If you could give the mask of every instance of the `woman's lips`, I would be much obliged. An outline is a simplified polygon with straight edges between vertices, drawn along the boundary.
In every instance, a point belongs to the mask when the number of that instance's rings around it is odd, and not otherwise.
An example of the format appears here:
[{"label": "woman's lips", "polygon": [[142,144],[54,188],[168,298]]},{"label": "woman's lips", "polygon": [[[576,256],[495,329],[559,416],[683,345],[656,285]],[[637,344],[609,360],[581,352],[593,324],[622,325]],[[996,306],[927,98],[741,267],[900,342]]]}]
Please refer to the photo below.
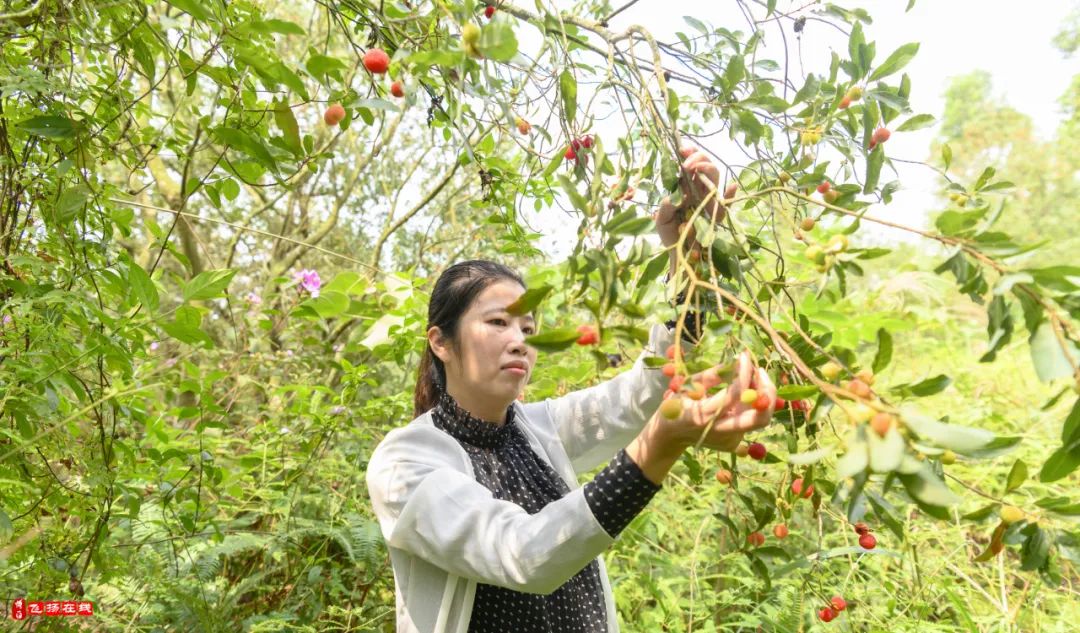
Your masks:
[{"label": "woman's lips", "polygon": [[514,367],[507,367],[502,370],[513,373],[520,376],[524,376],[527,373],[525,369]]}]

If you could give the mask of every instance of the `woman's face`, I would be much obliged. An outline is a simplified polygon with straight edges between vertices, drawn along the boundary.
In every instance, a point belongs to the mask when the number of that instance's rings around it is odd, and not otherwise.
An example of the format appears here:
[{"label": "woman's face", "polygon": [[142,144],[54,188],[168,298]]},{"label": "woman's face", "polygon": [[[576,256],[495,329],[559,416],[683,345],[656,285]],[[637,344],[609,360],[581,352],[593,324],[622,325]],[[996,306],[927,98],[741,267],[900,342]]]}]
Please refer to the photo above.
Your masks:
[{"label": "woman's face", "polygon": [[[445,364],[447,376],[447,391],[464,409],[479,418],[501,424],[505,419],[506,409],[522,392],[529,381],[538,351],[524,342],[525,337],[536,333],[534,317],[530,314],[515,316],[505,310],[526,291],[522,286],[510,280],[501,280],[490,285],[477,296],[462,317],[459,327],[459,355],[441,339],[439,328],[433,326],[427,334],[434,352]],[[507,364],[524,365],[523,370],[508,369]]]}]

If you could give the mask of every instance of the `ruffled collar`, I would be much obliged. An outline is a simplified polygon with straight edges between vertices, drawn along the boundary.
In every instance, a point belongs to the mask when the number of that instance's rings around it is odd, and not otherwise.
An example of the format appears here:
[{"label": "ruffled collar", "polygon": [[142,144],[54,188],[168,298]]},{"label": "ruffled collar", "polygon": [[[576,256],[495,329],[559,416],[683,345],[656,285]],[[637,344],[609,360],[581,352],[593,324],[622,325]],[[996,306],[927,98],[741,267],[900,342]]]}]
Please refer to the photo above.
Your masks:
[{"label": "ruffled collar", "polygon": [[483,448],[496,448],[505,445],[515,432],[516,423],[513,404],[508,407],[506,423],[500,426],[476,417],[459,406],[456,400],[445,391],[441,391],[440,397],[432,411],[433,420],[437,427],[449,433],[459,440]]}]

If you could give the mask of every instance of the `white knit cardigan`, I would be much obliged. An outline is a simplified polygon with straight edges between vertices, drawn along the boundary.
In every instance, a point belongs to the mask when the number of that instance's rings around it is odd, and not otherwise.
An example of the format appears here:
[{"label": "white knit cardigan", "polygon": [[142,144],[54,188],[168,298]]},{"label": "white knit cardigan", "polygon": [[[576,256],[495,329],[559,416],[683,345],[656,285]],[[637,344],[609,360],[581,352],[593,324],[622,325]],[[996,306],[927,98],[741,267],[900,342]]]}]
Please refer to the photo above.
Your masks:
[{"label": "white knit cardigan", "polygon": [[455,438],[434,426],[430,411],[389,432],[373,451],[365,478],[369,494],[389,551],[395,583],[397,633],[466,633],[477,582],[538,594],[550,594],[596,558],[599,562],[609,633],[618,633],[618,619],[602,553],[615,541],[596,521],[577,478],[606,462],[636,437],[659,406],[669,379],[657,368],[645,367],[645,356],[662,356],[674,337],[664,324],[654,324],[650,331],[649,342],[631,368],[600,384],[536,403],[513,402],[515,419],[537,455],[549,463],[568,485],[571,492],[532,515],[511,501],[495,499],[490,490],[475,480],[469,456]]}]

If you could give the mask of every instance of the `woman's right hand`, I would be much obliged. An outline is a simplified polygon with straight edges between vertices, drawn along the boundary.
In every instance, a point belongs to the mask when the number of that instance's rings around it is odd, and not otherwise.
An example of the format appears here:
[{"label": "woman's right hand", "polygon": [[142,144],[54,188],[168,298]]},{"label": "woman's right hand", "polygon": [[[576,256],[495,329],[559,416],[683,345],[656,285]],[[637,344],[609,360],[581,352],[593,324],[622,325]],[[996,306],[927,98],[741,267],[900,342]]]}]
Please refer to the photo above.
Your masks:
[{"label": "woman's right hand", "polygon": [[[745,433],[765,427],[771,421],[777,396],[776,388],[764,369],[755,367],[748,353],[744,351],[738,356],[736,370],[732,383],[727,389],[705,398],[694,400],[678,394],[669,397],[682,399],[682,413],[677,419],[667,419],[657,413],[653,419],[670,441],[680,445],[684,448],[696,445],[705,433],[701,446],[711,449],[730,452],[736,449]],[[767,409],[759,410],[741,401],[742,392],[750,388],[752,383],[759,394],[765,394],[770,404]]]}]

